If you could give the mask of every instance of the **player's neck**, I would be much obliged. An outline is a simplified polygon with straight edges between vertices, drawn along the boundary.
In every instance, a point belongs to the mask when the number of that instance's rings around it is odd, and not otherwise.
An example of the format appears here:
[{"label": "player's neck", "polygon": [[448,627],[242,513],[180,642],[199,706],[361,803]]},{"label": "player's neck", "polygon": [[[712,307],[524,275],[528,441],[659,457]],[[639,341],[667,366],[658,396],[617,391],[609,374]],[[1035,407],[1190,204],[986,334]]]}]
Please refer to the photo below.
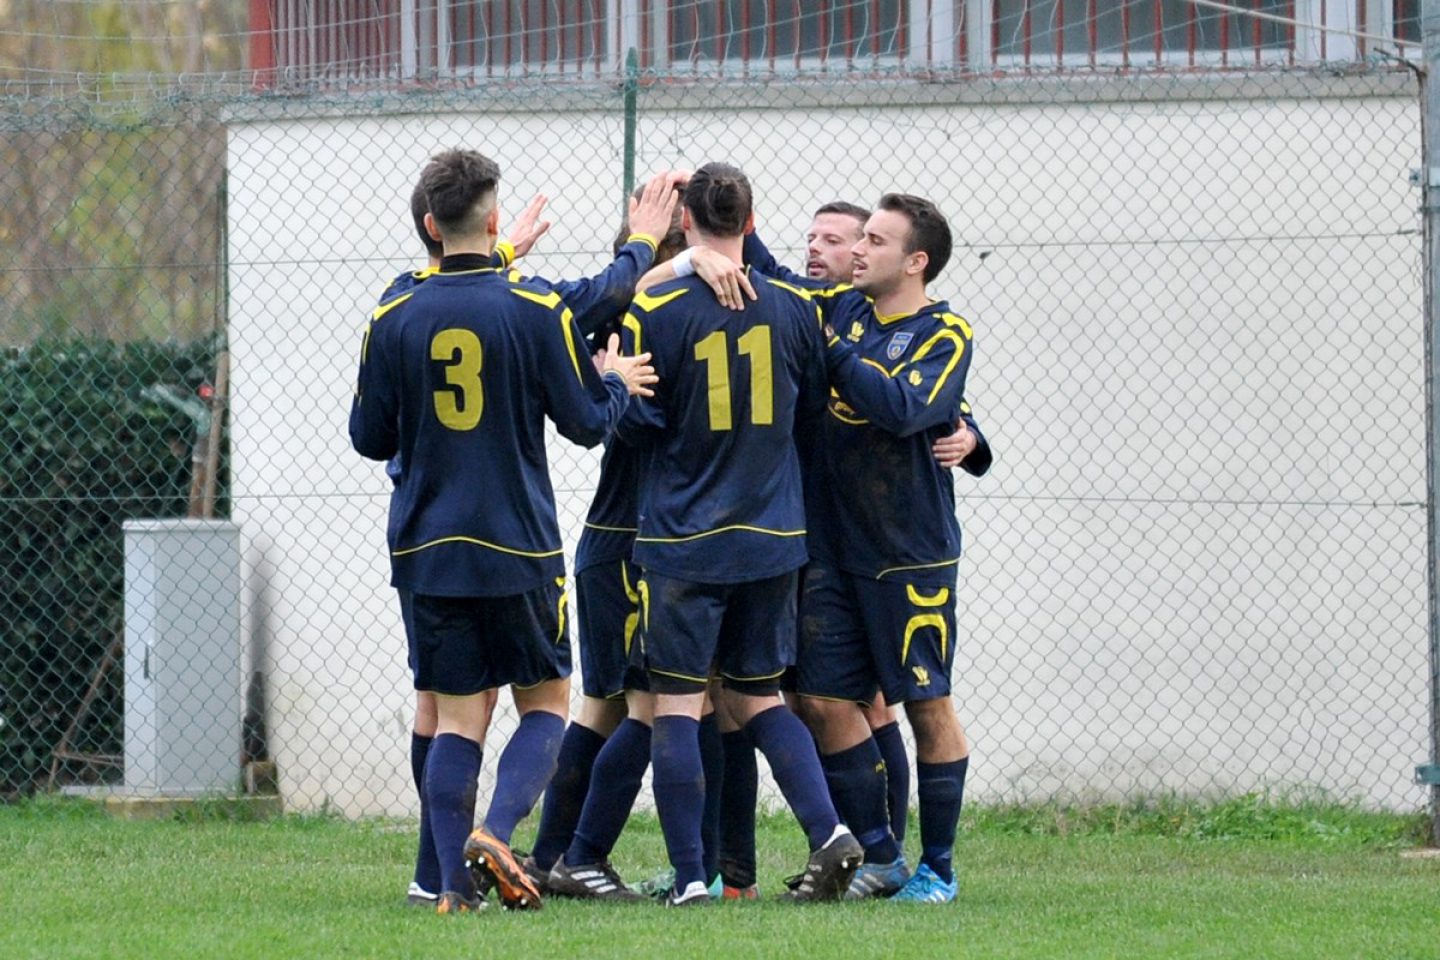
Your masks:
[{"label": "player's neck", "polygon": [[447,239],[444,244],[444,253],[446,257],[465,254],[476,254],[489,257],[493,252],[497,237],[490,235],[480,235],[469,237],[457,237],[452,240]]},{"label": "player's neck", "polygon": [[743,237],[714,237],[706,235],[697,236],[698,244],[722,254],[735,263],[744,266],[743,251]]},{"label": "player's neck", "polygon": [[874,303],[875,312],[881,316],[907,316],[918,312],[931,303],[923,285],[903,284],[895,289],[875,298]]}]

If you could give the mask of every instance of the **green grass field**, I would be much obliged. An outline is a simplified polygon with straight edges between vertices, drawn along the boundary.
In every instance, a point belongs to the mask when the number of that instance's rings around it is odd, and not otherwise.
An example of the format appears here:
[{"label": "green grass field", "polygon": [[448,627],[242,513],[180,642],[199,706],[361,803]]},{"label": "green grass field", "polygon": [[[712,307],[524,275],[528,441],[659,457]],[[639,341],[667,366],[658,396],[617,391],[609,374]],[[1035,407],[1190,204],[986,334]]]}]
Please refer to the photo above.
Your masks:
[{"label": "green grass field", "polygon": [[[1273,807],[1262,800],[1243,798],[1220,806],[968,811],[957,854],[962,879],[961,902],[943,908],[876,903],[797,906],[771,902],[718,904],[699,910],[549,901],[542,912],[441,918],[402,905],[413,852],[412,825],[293,816],[262,823],[237,823],[203,816],[168,822],[115,822],[84,804],[37,802],[0,808],[0,958],[37,957],[666,957],[675,956],[823,958],[882,957],[1161,957],[1440,958],[1440,860],[1403,857],[1418,841],[1421,820],[1362,813],[1346,807]],[[761,884],[771,892],[803,860],[803,842],[794,823],[778,816],[761,822]],[[615,860],[628,879],[640,879],[663,862],[663,845],[653,817],[634,819]],[[516,834],[520,846],[534,833],[527,823]]]}]

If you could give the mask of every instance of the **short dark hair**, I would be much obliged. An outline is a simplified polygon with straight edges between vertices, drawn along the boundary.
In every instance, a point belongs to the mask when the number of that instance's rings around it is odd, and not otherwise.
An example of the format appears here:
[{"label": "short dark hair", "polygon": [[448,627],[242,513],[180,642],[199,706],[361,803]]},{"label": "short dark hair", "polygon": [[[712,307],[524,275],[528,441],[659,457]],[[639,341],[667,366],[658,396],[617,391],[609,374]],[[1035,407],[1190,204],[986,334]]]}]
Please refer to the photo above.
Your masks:
[{"label": "short dark hair", "polygon": [[[663,237],[659,238],[653,261],[654,264],[665,262],[684,250],[688,246],[683,229],[680,226],[680,209],[678,204],[674,211],[669,229]],[[614,256],[618,256],[621,249],[627,242],[632,232],[629,223],[627,214],[622,221],[613,245]],[[632,191],[631,198],[639,201],[646,188],[647,184],[641,184]]]},{"label": "short dark hair", "polygon": [[501,170],[496,162],[473,150],[451,149],[434,156],[422,173],[421,180],[429,210],[443,237],[447,234],[473,235],[481,232],[483,211],[477,209],[486,196],[497,191]]},{"label": "short dark hair", "polygon": [[410,209],[417,233],[430,256],[438,258],[443,254],[443,245],[432,237],[425,225],[425,217],[429,210],[429,205],[426,197],[423,180],[417,182],[410,199]]},{"label": "short dark hair", "polygon": [[935,279],[948,262],[952,251],[952,234],[946,219],[932,202],[914,195],[887,193],[881,197],[877,209],[901,213],[909,220],[911,228],[905,244],[906,254],[922,251],[927,254],[928,261],[922,277],[927,284]]},{"label": "short dark hair", "polygon": [[683,194],[683,202],[700,231],[715,237],[741,237],[752,211],[752,191],[749,181],[739,169],[728,163],[706,163],[692,174]]},{"label": "short dark hair", "polygon": [[871,211],[856,204],[845,201],[833,201],[823,205],[815,211],[813,216],[817,217],[824,214],[840,214],[849,216],[858,220],[862,226],[869,218]]}]

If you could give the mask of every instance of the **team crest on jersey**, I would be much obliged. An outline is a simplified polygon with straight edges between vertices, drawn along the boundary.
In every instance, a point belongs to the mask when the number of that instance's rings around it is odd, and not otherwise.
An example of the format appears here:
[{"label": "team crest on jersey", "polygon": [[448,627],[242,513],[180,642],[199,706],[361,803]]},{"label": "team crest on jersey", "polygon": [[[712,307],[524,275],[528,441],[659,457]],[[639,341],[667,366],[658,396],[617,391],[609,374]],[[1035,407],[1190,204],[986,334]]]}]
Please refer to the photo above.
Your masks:
[{"label": "team crest on jersey", "polygon": [[919,370],[912,370],[910,373],[908,378],[910,385],[918,387],[924,379]]},{"label": "team crest on jersey", "polygon": [[851,341],[857,342],[862,338],[864,330],[863,324],[859,321],[854,321],[846,337]]},{"label": "team crest on jersey", "polygon": [[927,669],[923,666],[917,665],[912,668],[917,686],[922,687],[928,686],[930,682],[930,676]]},{"label": "team crest on jersey", "polygon": [[902,356],[910,344],[913,338],[913,332],[905,331],[895,333],[888,344],[886,352],[888,359],[895,360]]}]

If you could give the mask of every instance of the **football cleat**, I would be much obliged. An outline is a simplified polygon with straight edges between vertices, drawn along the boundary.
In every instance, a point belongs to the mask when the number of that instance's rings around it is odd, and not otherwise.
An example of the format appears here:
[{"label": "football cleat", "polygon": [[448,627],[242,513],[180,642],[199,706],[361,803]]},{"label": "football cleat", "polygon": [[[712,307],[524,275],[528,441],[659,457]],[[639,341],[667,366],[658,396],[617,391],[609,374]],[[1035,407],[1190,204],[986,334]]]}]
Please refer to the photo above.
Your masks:
[{"label": "football cleat", "polygon": [[465,862],[475,880],[478,890],[485,881],[487,872],[499,894],[501,904],[508,910],[536,910],[542,908],[542,898],[539,889],[516,860],[508,846],[483,827],[478,827],[471,833],[464,847]]},{"label": "football cleat", "polygon": [[542,895],[549,893],[548,886],[549,871],[539,865],[533,855],[527,855],[521,861],[521,867]]},{"label": "football cleat", "polygon": [[723,884],[721,892],[721,899],[726,901],[735,900],[757,900],[759,896],[758,885],[752,884],[746,887],[737,887],[727,884]]},{"label": "football cleat", "polygon": [[672,890],[666,897],[664,902],[666,907],[688,907],[709,904],[711,900],[710,891],[702,881],[693,881],[687,885],[683,891]]},{"label": "football cleat", "polygon": [[413,880],[407,890],[406,901],[409,906],[427,907],[431,909],[435,908],[439,895],[426,890]]},{"label": "football cleat", "polygon": [[553,866],[548,876],[548,890],[552,894],[580,899],[603,900],[618,902],[643,902],[647,897],[627,887],[613,867],[608,861],[584,865],[567,865],[562,856]]},{"label": "football cleat", "polygon": [[855,900],[890,897],[901,889],[909,881],[911,874],[905,859],[901,856],[892,862],[883,864],[865,863],[857,870],[844,896],[844,900]]},{"label": "football cleat", "polygon": [[467,913],[478,913],[488,905],[484,901],[478,898],[468,899],[453,891],[445,891],[434,902],[435,913],[442,915],[449,915]]},{"label": "football cleat", "polygon": [[796,902],[815,902],[839,900],[845,894],[856,871],[863,861],[863,848],[850,831],[842,825],[835,832],[827,843],[812,853],[797,885],[781,897]]},{"label": "football cleat", "polygon": [[673,889],[675,878],[675,872],[673,868],[667,866],[658,872],[655,876],[638,882],[633,888],[637,892],[646,897],[659,901],[664,901],[669,895]]},{"label": "football cleat", "polygon": [[947,903],[955,900],[958,892],[958,879],[947,882],[942,879],[926,864],[922,863],[906,884],[890,899],[897,902],[928,903]]}]

